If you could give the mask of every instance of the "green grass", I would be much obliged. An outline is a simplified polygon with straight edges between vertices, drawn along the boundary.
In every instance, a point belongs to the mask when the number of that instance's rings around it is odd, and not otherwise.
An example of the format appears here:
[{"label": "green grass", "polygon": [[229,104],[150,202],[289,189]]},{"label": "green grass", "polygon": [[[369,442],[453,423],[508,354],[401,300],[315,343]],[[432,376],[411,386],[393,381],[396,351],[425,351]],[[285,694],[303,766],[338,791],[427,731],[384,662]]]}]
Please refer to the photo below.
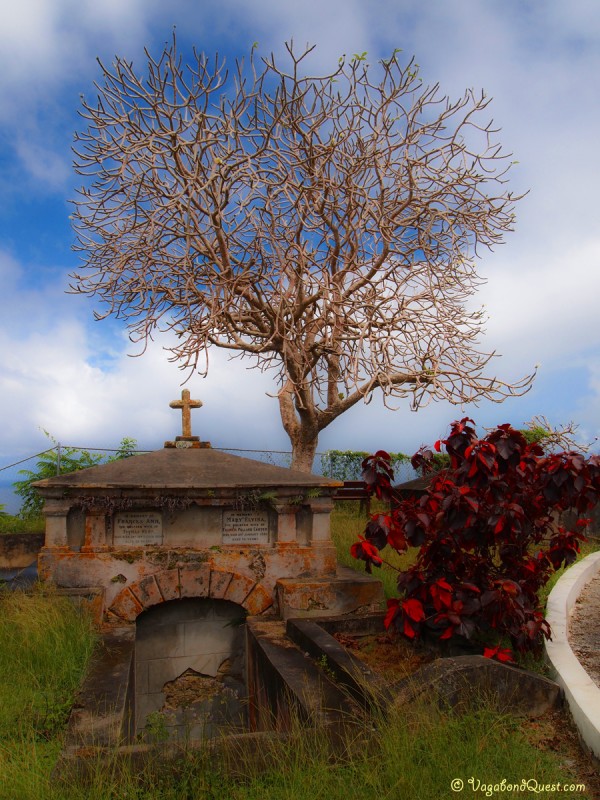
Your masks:
[{"label": "green grass", "polygon": [[[377,719],[366,725],[353,727],[345,740],[345,748],[333,758],[327,731],[318,727],[309,731],[296,722],[289,737],[273,739],[261,746],[261,764],[254,760],[229,758],[229,764],[207,751],[184,756],[177,765],[150,763],[144,773],[137,775],[115,761],[97,767],[88,786],[70,780],[61,786],[38,780],[32,793],[12,795],[16,800],[151,800],[314,800],[393,800],[417,797],[421,800],[436,800],[453,796],[450,783],[458,778],[464,781],[466,792],[474,794],[467,781],[472,775],[487,783],[519,783],[524,779],[535,779],[540,785],[578,780],[555,754],[534,747],[527,739],[517,718],[485,709],[463,716],[444,713],[432,706],[425,705],[391,713],[387,720]],[[535,797],[554,798],[556,793],[538,792]],[[590,797],[582,792],[577,797]]]},{"label": "green grass", "polygon": [[0,776],[0,800],[18,800],[32,797],[43,798],[48,785],[49,775],[61,746],[61,737],[74,697],[96,640],[89,618],[80,612],[65,598],[37,590],[30,594],[24,592],[0,590]]},{"label": "green grass", "polygon": [[45,519],[42,515],[23,518],[8,514],[0,514],[0,535],[23,533],[43,533],[45,529]]},{"label": "green grass", "polygon": [[[563,567],[552,574],[548,582],[541,590],[539,595],[545,607],[548,596],[560,578],[569,567]],[[588,541],[583,543],[581,547],[581,551],[576,560],[579,561],[600,549],[600,541],[595,537],[591,537]]]}]

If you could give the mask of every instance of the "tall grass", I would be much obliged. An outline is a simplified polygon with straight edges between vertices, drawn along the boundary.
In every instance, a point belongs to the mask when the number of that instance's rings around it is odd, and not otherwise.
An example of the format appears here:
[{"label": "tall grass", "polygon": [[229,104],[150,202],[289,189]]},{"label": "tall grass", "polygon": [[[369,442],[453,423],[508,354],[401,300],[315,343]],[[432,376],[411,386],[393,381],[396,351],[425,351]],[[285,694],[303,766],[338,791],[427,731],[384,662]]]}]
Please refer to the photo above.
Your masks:
[{"label": "tall grass", "polygon": [[[578,780],[553,753],[536,748],[528,741],[515,717],[484,709],[462,716],[446,713],[429,704],[390,712],[388,719],[375,719],[366,724],[350,728],[341,748],[339,740],[333,754],[329,733],[322,727],[307,729],[296,723],[290,735],[261,744],[260,757],[255,759],[240,758],[232,771],[232,759],[219,758],[209,750],[184,754],[177,764],[152,762],[141,775],[112,763],[98,768],[88,784],[72,782],[47,788],[41,800],[190,800],[317,800],[401,800],[414,797],[423,800],[437,800],[452,796],[451,783],[458,779],[463,780],[466,792],[474,794],[468,779],[474,777],[487,784],[516,783],[532,779],[539,785]],[[539,798],[555,798],[556,792],[535,792]],[[577,797],[591,797],[582,792]]]},{"label": "tall grass", "polygon": [[31,593],[3,590],[0,594],[0,800],[17,800],[44,797],[50,773],[61,745],[60,736],[96,639],[90,619],[74,607],[66,598],[38,590]]},{"label": "tall grass", "polygon": [[0,514],[0,535],[24,533],[43,533],[45,529],[45,518],[41,515],[24,518],[8,514]]}]

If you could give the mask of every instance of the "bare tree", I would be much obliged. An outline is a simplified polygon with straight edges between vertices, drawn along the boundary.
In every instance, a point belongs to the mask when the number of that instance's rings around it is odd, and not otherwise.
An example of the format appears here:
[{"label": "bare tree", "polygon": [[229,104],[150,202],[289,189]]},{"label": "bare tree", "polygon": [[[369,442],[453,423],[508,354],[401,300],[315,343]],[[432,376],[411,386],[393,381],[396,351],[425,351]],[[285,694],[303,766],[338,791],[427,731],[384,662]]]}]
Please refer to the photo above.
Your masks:
[{"label": "bare tree", "polygon": [[562,451],[587,453],[595,442],[587,443],[579,441],[577,433],[579,426],[572,421],[566,424],[557,426],[552,425],[544,415],[536,415],[525,425],[525,429],[530,439],[538,442],[548,452]]},{"label": "bare tree", "polygon": [[222,60],[194,52],[193,64],[184,65],[174,39],[157,61],[148,54],[148,72],[140,78],[131,63],[117,57],[112,69],[104,68],[96,103],[82,102],[87,129],[76,136],[76,171],[88,178],[75,203],[74,225],[85,264],[71,287],[107,303],[105,314],[127,320],[132,340],[146,343],[156,330],[173,330],[179,339],[171,354],[183,367],[206,374],[211,344],[252,359],[252,366],[277,372],[277,395],[283,426],[292,443],[294,468],[310,470],[320,431],[363,398],[367,402],[378,388],[387,406],[393,398],[411,397],[414,410],[433,397],[463,403],[484,397],[497,401],[528,390],[532,375],[510,385],[483,373],[494,354],[478,349],[484,314],[467,306],[481,281],[474,266],[480,248],[498,244],[513,225],[514,196],[504,188],[510,161],[496,142],[493,124],[479,122],[490,101],[470,90],[455,102],[440,94],[439,86],[424,86],[413,61],[402,67],[397,53],[372,68],[358,55],[323,77],[305,76],[309,47],[299,55],[288,44],[285,70],[274,57],[239,62],[229,75]]}]

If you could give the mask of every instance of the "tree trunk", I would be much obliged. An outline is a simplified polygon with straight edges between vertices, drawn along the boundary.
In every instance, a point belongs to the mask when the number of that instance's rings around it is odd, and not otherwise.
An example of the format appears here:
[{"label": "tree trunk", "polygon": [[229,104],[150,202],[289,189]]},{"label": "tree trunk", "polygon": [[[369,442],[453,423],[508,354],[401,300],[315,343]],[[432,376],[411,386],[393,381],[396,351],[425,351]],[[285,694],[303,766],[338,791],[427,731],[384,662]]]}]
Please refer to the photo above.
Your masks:
[{"label": "tree trunk", "polygon": [[318,443],[318,436],[313,436],[312,438],[300,439],[292,443],[292,457],[291,468],[306,473],[312,472],[314,459]]},{"label": "tree trunk", "polygon": [[293,385],[289,381],[286,389],[279,394],[279,406],[283,426],[289,437],[292,447],[292,461],[290,465],[292,469],[307,473],[312,471],[314,458],[318,442],[319,427],[314,408],[299,410],[296,405]]}]

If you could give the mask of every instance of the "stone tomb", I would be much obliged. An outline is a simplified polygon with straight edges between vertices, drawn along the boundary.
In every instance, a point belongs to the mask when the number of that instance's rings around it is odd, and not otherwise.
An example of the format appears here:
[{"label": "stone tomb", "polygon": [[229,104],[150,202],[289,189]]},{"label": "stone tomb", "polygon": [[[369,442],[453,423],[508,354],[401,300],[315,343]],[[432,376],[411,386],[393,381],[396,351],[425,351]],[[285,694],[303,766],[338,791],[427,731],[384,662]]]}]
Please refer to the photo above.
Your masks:
[{"label": "stone tomb", "polygon": [[[190,433],[189,409],[201,405],[184,390],[181,400],[170,405],[182,409],[183,434],[160,450],[37,482],[36,487],[45,500],[46,538],[37,563],[40,577],[70,591],[92,597],[95,613],[104,630],[134,628],[138,615],[175,600],[204,599],[238,605],[243,615],[274,617],[344,614],[378,607],[382,599],[381,585],[347,569],[339,568],[329,531],[334,492],[341,482],[219,452]],[[199,629],[187,610],[178,627],[184,632]],[[187,653],[185,635],[178,647],[198,663],[199,652]],[[215,676],[220,668],[213,659],[207,675]]]},{"label": "stone tomb", "polygon": [[[38,482],[37,487],[45,499],[46,539],[39,560],[40,576],[62,587],[103,587],[102,621],[106,624],[132,623],[142,611],[160,602],[187,597],[210,597],[240,603],[250,614],[322,611],[329,614],[354,608],[334,608],[323,593],[337,573],[335,551],[329,534],[329,517],[337,482],[204,448],[169,448]],[[310,594],[304,600],[297,594],[304,587]]]}]

